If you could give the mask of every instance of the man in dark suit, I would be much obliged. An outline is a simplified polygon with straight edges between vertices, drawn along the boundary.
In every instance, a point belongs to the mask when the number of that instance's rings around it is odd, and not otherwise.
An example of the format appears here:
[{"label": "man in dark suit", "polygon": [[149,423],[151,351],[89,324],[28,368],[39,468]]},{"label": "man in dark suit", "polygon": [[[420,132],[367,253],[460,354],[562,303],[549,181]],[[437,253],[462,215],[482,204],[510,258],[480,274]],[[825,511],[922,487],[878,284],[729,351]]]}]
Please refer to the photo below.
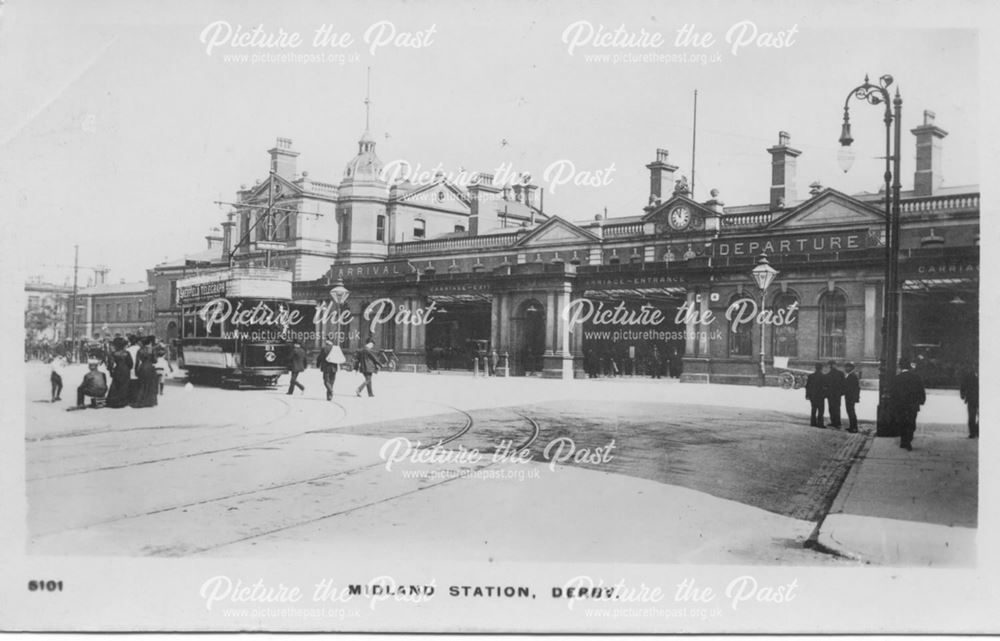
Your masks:
[{"label": "man in dark suit", "polygon": [[358,351],[355,355],[354,362],[354,368],[364,376],[364,380],[356,390],[356,394],[359,398],[363,389],[367,388],[369,398],[373,397],[372,382],[372,375],[378,371],[379,367],[378,359],[374,352],[374,343],[370,338],[366,343],[363,349]]},{"label": "man in dark suit", "polygon": [[960,384],[960,395],[967,405],[969,438],[978,438],[979,434],[979,394],[978,365],[974,365],[963,377]]},{"label": "man in dark suit", "polygon": [[844,380],[844,399],[847,415],[849,419],[849,427],[847,431],[854,433],[858,432],[858,427],[855,406],[860,400],[860,382],[858,374],[855,370],[855,365],[848,361],[844,366],[846,372],[846,376]]},{"label": "man in dark suit", "polygon": [[912,370],[913,366],[908,359],[902,359],[899,365],[900,371],[896,376],[890,389],[889,403],[892,413],[893,420],[900,426],[900,447],[912,451],[912,441],[916,426],[916,420],[920,407],[926,400],[926,395],[924,387],[919,377]]},{"label": "man in dark suit", "polygon": [[811,414],[810,425],[814,427],[824,428],[824,404],[826,397],[826,380],[823,370],[823,365],[817,362],[814,372],[808,375],[805,387],[805,398],[811,402]]},{"label": "man in dark suit", "polygon": [[324,343],[317,358],[317,368],[321,370],[323,377],[323,382],[326,389],[326,396],[328,401],[332,400],[334,384],[339,367],[339,363],[343,362],[341,353],[339,347],[335,347],[334,342],[328,338]]},{"label": "man in dark suit", "polygon": [[293,341],[293,348],[291,353],[289,366],[291,374],[287,395],[292,395],[295,387],[299,388],[303,394],[305,389],[303,385],[297,381],[299,374],[307,368],[307,359],[306,352],[298,341]]},{"label": "man in dark suit", "polygon": [[841,428],[841,401],[844,393],[845,383],[845,374],[836,367],[836,362],[832,360],[827,363],[828,370],[825,375],[827,382],[827,387],[826,391],[830,418],[830,426],[837,428]]}]

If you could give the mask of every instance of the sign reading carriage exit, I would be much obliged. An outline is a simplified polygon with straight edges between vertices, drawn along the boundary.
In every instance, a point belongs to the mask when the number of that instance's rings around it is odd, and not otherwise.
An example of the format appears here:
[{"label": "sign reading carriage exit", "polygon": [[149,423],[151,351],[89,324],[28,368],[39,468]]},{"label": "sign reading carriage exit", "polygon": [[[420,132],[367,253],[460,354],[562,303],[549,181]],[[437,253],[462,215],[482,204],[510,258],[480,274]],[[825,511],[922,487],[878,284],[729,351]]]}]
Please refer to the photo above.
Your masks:
[{"label": "sign reading carriage exit", "polygon": [[713,243],[713,255],[720,257],[737,256],[755,256],[765,252],[770,255],[781,254],[800,254],[863,249],[869,247],[869,234],[867,228],[850,230],[819,233],[753,237],[743,237],[737,240],[718,240]]}]

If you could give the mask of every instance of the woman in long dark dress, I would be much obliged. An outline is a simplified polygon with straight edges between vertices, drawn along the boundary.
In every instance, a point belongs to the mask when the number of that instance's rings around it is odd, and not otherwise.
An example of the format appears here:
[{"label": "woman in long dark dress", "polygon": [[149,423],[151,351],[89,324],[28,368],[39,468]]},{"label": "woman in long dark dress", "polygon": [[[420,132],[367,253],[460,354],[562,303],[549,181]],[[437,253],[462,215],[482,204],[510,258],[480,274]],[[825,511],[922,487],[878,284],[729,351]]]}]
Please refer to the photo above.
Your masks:
[{"label": "woman in long dark dress", "polygon": [[152,347],[152,337],[145,339],[137,355],[136,374],[137,378],[133,383],[137,388],[131,407],[136,408],[152,407],[157,405],[159,388],[159,376],[155,367],[156,359]]},{"label": "woman in long dark dress", "polygon": [[106,407],[113,408],[121,408],[128,405],[130,378],[130,372],[133,366],[132,356],[125,350],[126,342],[122,337],[116,337],[113,342],[113,351],[109,358],[109,366],[112,382],[106,400]]},{"label": "woman in long dark dress", "polygon": [[137,361],[136,370],[137,380],[133,383],[138,386],[131,407],[136,408],[152,407],[157,405],[159,388],[159,377],[155,367],[155,357],[152,347],[152,341],[147,337],[137,355]]}]

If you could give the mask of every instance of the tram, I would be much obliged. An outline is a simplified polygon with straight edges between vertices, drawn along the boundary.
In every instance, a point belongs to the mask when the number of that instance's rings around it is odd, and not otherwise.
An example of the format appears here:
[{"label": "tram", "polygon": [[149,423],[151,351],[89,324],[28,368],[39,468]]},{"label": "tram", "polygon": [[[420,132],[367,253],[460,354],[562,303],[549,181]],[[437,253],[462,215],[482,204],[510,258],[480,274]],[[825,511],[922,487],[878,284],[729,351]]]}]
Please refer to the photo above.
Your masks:
[{"label": "tram", "polygon": [[181,331],[178,348],[178,365],[187,372],[189,382],[214,384],[230,387],[274,387],[280,376],[288,372],[293,340],[298,339],[304,346],[313,334],[313,306],[291,303],[291,271],[257,268],[230,268],[179,280],[177,284],[176,297],[182,314]]}]

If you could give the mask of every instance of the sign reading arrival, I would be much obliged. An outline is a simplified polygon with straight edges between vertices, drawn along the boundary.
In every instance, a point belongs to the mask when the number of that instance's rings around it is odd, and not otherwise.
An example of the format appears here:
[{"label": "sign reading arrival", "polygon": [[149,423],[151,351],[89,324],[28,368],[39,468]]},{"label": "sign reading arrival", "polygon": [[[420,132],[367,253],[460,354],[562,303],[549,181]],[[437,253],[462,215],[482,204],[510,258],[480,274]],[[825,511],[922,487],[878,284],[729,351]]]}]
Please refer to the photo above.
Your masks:
[{"label": "sign reading arrival", "polygon": [[344,281],[389,278],[403,276],[415,273],[417,269],[405,259],[401,261],[364,263],[340,265],[333,265],[332,270],[334,279],[343,279]]},{"label": "sign reading arrival", "polygon": [[855,229],[845,231],[805,234],[754,237],[729,240],[718,240],[713,243],[713,255],[719,257],[738,256],[755,256],[761,253],[773,254],[800,254],[822,252],[833,252],[869,248],[869,237],[867,229]]}]

